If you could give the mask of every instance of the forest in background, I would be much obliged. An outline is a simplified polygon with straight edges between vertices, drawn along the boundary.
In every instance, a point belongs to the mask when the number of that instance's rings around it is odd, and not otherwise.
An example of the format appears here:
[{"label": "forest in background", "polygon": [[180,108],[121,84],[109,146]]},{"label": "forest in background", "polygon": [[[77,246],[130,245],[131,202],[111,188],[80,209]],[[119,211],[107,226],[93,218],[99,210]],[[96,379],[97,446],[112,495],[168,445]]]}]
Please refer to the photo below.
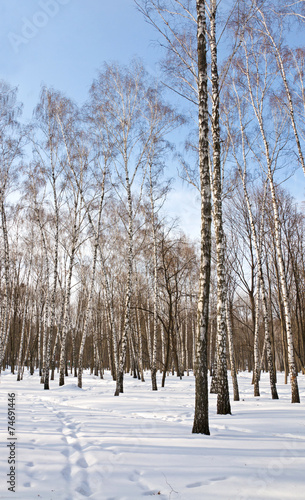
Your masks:
[{"label": "forest in background", "polygon": [[[253,371],[254,395],[259,395],[259,371],[269,371],[272,397],[276,399],[276,370],[284,371],[292,386],[292,402],[298,402],[297,373],[305,373],[305,296],[304,207],[297,204],[283,182],[298,169],[305,169],[303,153],[305,97],[304,82],[305,49],[297,45],[292,34],[297,29],[299,40],[304,30],[305,2],[240,1],[218,6],[215,1],[136,1],[146,20],[156,27],[165,45],[164,72],[165,85],[148,75],[142,62],[134,58],[127,67],[105,63],[91,87],[86,104],[81,108],[59,91],[44,86],[30,125],[24,126],[21,120],[22,107],[15,89],[5,82],[0,82],[0,192],[1,214],[0,268],[0,368],[10,367],[20,382],[25,368],[38,369],[45,390],[58,368],[60,386],[71,371],[81,388],[84,367],[103,378],[103,371],[109,369],[116,384],[115,395],[123,391],[124,371],[143,380],[146,369],[151,371],[152,389],[157,390],[156,371],[163,372],[162,386],[169,370],[181,377],[193,370],[200,380],[199,357],[213,376],[213,390],[220,394],[219,413],[230,413],[226,368],[231,370],[234,382],[234,400],[238,399],[237,371]],[[202,226],[200,242],[191,240],[161,209],[171,186],[166,167],[174,163],[201,201]],[[172,136],[179,127],[187,131],[185,154],[173,155]],[[168,98],[169,88],[189,105],[181,115],[181,105]],[[206,337],[199,333],[205,309]]]}]

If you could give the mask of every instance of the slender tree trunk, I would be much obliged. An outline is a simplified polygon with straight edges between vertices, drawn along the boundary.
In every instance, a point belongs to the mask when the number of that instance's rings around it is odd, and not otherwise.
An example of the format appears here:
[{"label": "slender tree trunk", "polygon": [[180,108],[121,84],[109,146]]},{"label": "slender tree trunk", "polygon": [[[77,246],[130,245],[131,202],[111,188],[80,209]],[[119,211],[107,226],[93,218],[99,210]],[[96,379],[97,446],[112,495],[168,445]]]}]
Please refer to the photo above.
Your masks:
[{"label": "slender tree trunk", "polygon": [[[262,211],[260,231],[258,236],[256,229],[249,195],[246,182],[246,169],[247,161],[245,149],[245,140],[244,127],[242,122],[241,105],[238,96],[238,109],[242,139],[242,152],[243,158],[244,170],[243,172],[241,166],[237,160],[237,165],[242,184],[250,222],[251,232],[254,244],[257,262],[259,283],[258,287],[261,291],[263,312],[264,332],[265,339],[264,343],[267,351],[267,358],[272,399],[278,399],[278,395],[276,385],[276,376],[273,351],[272,350],[270,327],[270,316],[264,275],[263,270],[261,241],[262,243],[263,219],[265,210],[266,188],[265,184],[265,188]],[[258,352],[255,353],[256,358],[255,371],[262,365],[258,361]],[[259,377],[257,380],[258,373],[254,375],[255,382],[258,386]],[[254,387],[254,391],[259,392],[258,387]]]},{"label": "slender tree trunk", "polygon": [[262,22],[265,28],[267,37],[268,37],[274,50],[274,52],[283,82],[287,100],[287,106],[293,131],[298,152],[298,157],[302,167],[304,175],[305,177],[305,163],[300,140],[298,131],[297,126],[291,92],[288,84],[287,77],[285,69],[284,61],[284,57],[269,28],[265,17],[262,9],[258,8],[257,10],[261,16]]},{"label": "slender tree trunk", "polygon": [[226,292],[225,269],[225,242],[223,226],[222,209],[222,181],[221,177],[220,136],[219,111],[219,84],[217,54],[216,29],[216,13],[217,11],[216,0],[211,0],[211,15],[210,19],[211,31],[210,39],[211,55],[212,100],[212,125],[213,147],[213,196],[214,208],[213,213],[216,241],[217,277],[217,336],[218,340],[217,345],[217,414],[231,414],[228,380],[227,375],[226,341],[226,327],[225,314]]},{"label": "slender tree trunk", "polygon": [[44,389],[49,391],[49,375],[51,356],[51,345],[52,341],[55,322],[56,298],[57,283],[58,277],[58,261],[59,239],[59,216],[57,195],[56,188],[56,183],[55,172],[52,157],[51,155],[52,173],[52,185],[54,202],[55,214],[55,234],[54,257],[53,284],[51,303],[50,325],[46,349],[45,369],[44,378]]},{"label": "slender tree trunk", "polygon": [[1,323],[0,338],[0,370],[2,365],[5,355],[9,331],[10,321],[10,310],[11,312],[9,291],[10,287],[10,261],[8,236],[6,218],[4,202],[3,197],[1,192],[1,218],[4,247],[4,291],[3,289],[4,295],[3,299],[4,309],[4,318]]},{"label": "slender tree trunk", "polygon": [[[291,316],[289,300],[288,289],[285,274],[281,245],[280,228],[280,224],[277,201],[274,183],[271,160],[269,149],[269,144],[266,136],[262,117],[259,111],[255,105],[250,79],[249,69],[247,67],[248,86],[253,107],[258,122],[264,145],[267,164],[268,176],[273,212],[275,236],[275,242],[279,268],[281,288],[284,309],[288,351],[288,357],[290,378],[292,399],[291,403],[298,403],[300,402],[297,378],[297,373],[295,361],[292,330],[291,323]],[[248,57],[246,63],[248,64]]]},{"label": "slender tree trunk", "polygon": [[227,298],[226,303],[226,318],[227,326],[228,340],[230,357],[231,371],[232,380],[233,386],[234,401],[239,401],[239,391],[238,386],[236,366],[234,350],[233,337],[233,330],[232,326],[231,313],[229,303]]},{"label": "slender tree trunk", "polygon": [[102,192],[99,205],[98,217],[97,226],[97,230],[95,233],[94,254],[93,257],[92,272],[88,299],[84,321],[84,322],[78,360],[78,387],[82,388],[83,361],[83,356],[85,344],[86,339],[89,327],[89,322],[91,318],[93,305],[93,298],[95,278],[97,261],[97,256],[99,247],[99,243],[101,224],[101,219],[103,207],[104,193],[105,183],[105,171],[104,174],[102,188]]},{"label": "slender tree trunk", "polygon": [[208,394],[207,361],[207,345],[209,304],[210,282],[211,260],[211,190],[209,160],[208,127],[208,100],[207,77],[206,31],[205,0],[196,0],[197,16],[197,41],[198,63],[198,94],[199,102],[198,106],[199,128],[199,163],[201,194],[201,247],[199,289],[197,320],[196,359],[196,363],[195,370],[196,374],[195,387],[195,412],[192,432],[209,435]]},{"label": "slender tree trunk", "polygon": [[157,390],[156,368],[157,346],[157,329],[158,325],[157,321],[158,315],[157,307],[158,303],[158,284],[157,280],[158,274],[158,267],[157,244],[156,226],[155,219],[155,210],[153,193],[152,174],[152,166],[150,163],[150,191],[151,213],[151,221],[153,240],[153,260],[154,266],[153,289],[153,344],[152,348],[151,369],[152,390],[155,391]]},{"label": "slender tree trunk", "polygon": [[95,244],[94,251],[91,280],[90,284],[89,293],[87,301],[87,304],[82,332],[81,344],[80,345],[78,361],[78,387],[82,389],[83,360],[83,358],[85,343],[89,327],[89,322],[90,322],[93,304],[93,295],[94,289],[95,277],[97,258],[97,244]]},{"label": "slender tree trunk", "polygon": [[[26,329],[27,307],[28,309],[28,299],[26,296],[25,301],[22,324],[21,332],[19,349],[18,360],[18,364],[17,381],[21,381],[23,377],[23,362],[22,364],[23,359],[22,354],[23,354],[24,342]],[[26,293],[28,293],[27,290]]]},{"label": "slender tree trunk", "polygon": [[258,282],[257,291],[256,304],[255,317],[254,340],[254,396],[256,397],[260,396],[259,388],[260,372],[259,346],[259,317],[260,287]]},{"label": "slender tree trunk", "polygon": [[127,343],[130,326],[130,316],[132,285],[133,252],[133,217],[132,200],[129,180],[127,163],[125,169],[126,173],[126,177],[128,201],[128,218],[129,222],[128,229],[128,260],[127,281],[126,286],[125,309],[124,329],[121,341],[121,350],[118,369],[118,374],[116,384],[115,396],[119,396],[120,393],[123,393],[123,387],[124,371],[127,348]]},{"label": "slender tree trunk", "polygon": [[69,312],[71,292],[72,278],[74,263],[74,259],[76,250],[77,236],[77,203],[75,203],[74,222],[73,226],[72,243],[70,258],[68,276],[67,284],[64,303],[63,321],[63,325],[61,337],[60,365],[59,368],[59,386],[64,385],[65,380],[66,352],[66,341],[68,332],[69,322]]}]

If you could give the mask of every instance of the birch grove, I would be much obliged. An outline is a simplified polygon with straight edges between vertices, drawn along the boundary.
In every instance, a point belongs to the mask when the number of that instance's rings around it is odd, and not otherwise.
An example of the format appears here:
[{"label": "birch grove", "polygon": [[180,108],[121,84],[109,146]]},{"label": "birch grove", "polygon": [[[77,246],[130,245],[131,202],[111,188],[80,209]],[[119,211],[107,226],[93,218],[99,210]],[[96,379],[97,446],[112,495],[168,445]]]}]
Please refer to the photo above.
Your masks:
[{"label": "birch grove", "polygon": [[[231,415],[228,374],[231,370],[235,409],[239,407],[238,373],[251,370],[254,398],[260,396],[260,373],[269,372],[271,399],[278,399],[277,372],[282,370],[290,379],[292,403],[299,403],[298,377],[305,375],[305,216],[301,201],[294,199],[288,179],[304,171],[305,48],[293,45],[289,30],[292,25],[304,30],[304,18],[299,4],[242,0],[227,3],[201,0],[139,0],[134,4],[153,27],[163,51],[161,80],[151,74],[137,57],[125,65],[105,62],[93,81],[82,107],[55,89],[43,86],[31,123],[24,127],[16,89],[1,81],[0,87],[0,370],[10,369],[21,385],[25,368],[42,384],[41,389],[52,390],[55,369],[59,372],[59,385],[64,386],[67,377],[74,377],[79,388],[83,389],[83,372],[88,369],[101,385],[105,370],[110,370],[115,397],[123,393],[127,373],[142,383],[151,377],[151,390],[166,389],[168,377],[195,376],[195,391],[193,433],[209,436],[209,392],[217,394],[217,414]],[[188,228],[166,212],[179,187],[178,176],[183,178],[200,217],[196,235],[188,235]],[[186,208],[188,196],[178,198],[182,209]]]}]

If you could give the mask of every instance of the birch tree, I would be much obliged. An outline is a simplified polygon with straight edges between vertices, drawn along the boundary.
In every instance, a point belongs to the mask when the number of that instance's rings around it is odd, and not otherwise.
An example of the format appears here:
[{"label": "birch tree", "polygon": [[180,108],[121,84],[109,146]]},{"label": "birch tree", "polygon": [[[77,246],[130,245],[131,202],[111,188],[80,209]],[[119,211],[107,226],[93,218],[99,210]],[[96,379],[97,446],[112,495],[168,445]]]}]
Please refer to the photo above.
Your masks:
[{"label": "birch tree", "polygon": [[51,347],[54,333],[56,320],[56,297],[58,281],[59,251],[59,235],[60,213],[59,215],[61,192],[63,188],[60,184],[60,178],[63,168],[60,162],[60,135],[58,129],[56,117],[56,103],[59,95],[54,91],[43,87],[40,98],[40,101],[35,110],[36,126],[36,136],[33,140],[33,150],[35,160],[47,178],[52,192],[54,216],[54,237],[53,256],[53,272],[50,302],[50,318],[48,338],[46,344],[44,380],[44,389],[49,390],[49,375],[51,359]]},{"label": "birch tree", "polygon": [[275,15],[276,11],[280,6],[281,2],[277,2],[273,5],[268,4],[268,10],[264,8],[264,4],[260,4],[260,2],[256,2],[257,17],[258,25],[257,30],[265,36],[270,45],[270,49],[274,55],[278,66],[279,72],[283,84],[286,100],[285,98],[288,113],[289,115],[297,148],[298,159],[301,165],[305,177],[305,161],[303,153],[299,129],[297,122],[297,114],[295,110],[295,105],[288,74],[286,61],[290,59],[287,55],[288,49],[284,46],[285,40],[282,36],[288,33],[287,18],[285,15],[286,6]]},{"label": "birch tree", "polygon": [[192,432],[209,435],[208,398],[207,359],[207,343],[209,311],[210,278],[211,270],[211,190],[209,156],[208,130],[209,126],[208,107],[207,70],[206,25],[205,0],[197,0],[196,4],[197,10],[197,42],[198,64],[198,110],[199,132],[199,164],[201,199],[201,246],[199,291],[197,321],[196,358],[195,373],[196,383],[195,402],[195,412]]},{"label": "birch tree", "polygon": [[217,53],[216,24],[217,7],[216,0],[210,1],[210,33],[211,63],[212,95],[212,115],[211,120],[212,128],[213,150],[213,215],[215,231],[217,268],[217,414],[231,414],[227,373],[226,346],[226,314],[225,310],[226,300],[225,261],[225,241],[223,225],[222,204],[222,181],[220,135],[219,108],[220,102]]},{"label": "birch tree", "polygon": [[[280,225],[278,207],[274,177],[274,170],[277,160],[276,148],[279,142],[281,129],[287,124],[279,121],[281,117],[279,108],[277,111],[277,123],[275,148],[270,151],[270,144],[267,136],[264,113],[264,106],[270,79],[274,77],[270,70],[271,64],[268,65],[268,55],[262,46],[256,46],[252,37],[250,36],[247,42],[243,44],[245,59],[245,66],[243,70],[245,75],[249,97],[258,125],[264,149],[267,170],[267,174],[272,202],[275,232],[275,239],[278,263],[280,274],[280,282],[285,314],[285,320],[287,339],[290,377],[292,397],[292,403],[296,403],[300,401],[298,388],[291,323],[291,316],[288,291],[284,267],[281,245]],[[261,58],[265,71],[262,75],[262,82],[259,76],[260,58]],[[251,72],[253,68],[254,74]]]},{"label": "birch tree", "polygon": [[[233,113],[237,112],[237,119],[235,132],[233,132],[232,121],[229,120],[228,111],[224,107],[224,113],[228,116],[225,120],[233,155],[242,185],[245,200],[250,224],[251,237],[253,241],[258,271],[258,276],[259,282],[257,287],[256,312],[254,322],[254,347],[255,368],[254,383],[254,392],[256,396],[260,395],[258,386],[259,382],[260,365],[258,349],[258,311],[260,290],[262,298],[264,327],[271,391],[273,399],[278,399],[276,384],[276,376],[274,366],[274,360],[272,350],[270,330],[270,317],[265,280],[263,269],[262,244],[263,232],[263,224],[265,201],[264,196],[261,213],[261,218],[258,231],[257,228],[251,200],[247,183],[249,156],[251,149],[251,141],[248,133],[255,133],[247,131],[247,124],[249,109],[247,102],[247,97],[244,93],[244,88],[237,89],[238,77],[233,71],[232,78],[232,85],[228,91],[230,96],[231,103],[227,105],[230,107]],[[233,134],[240,134],[240,141],[237,141]]]},{"label": "birch tree", "polygon": [[8,209],[8,196],[16,186],[17,174],[17,160],[20,158],[22,150],[22,135],[18,121],[21,114],[22,107],[17,100],[17,89],[13,88],[1,80],[0,85],[0,200],[2,244],[0,248],[1,252],[1,266],[4,270],[3,296],[1,305],[2,315],[0,325],[0,367],[4,359],[9,333],[11,306],[11,288],[12,284],[9,237],[9,233],[7,221]]}]

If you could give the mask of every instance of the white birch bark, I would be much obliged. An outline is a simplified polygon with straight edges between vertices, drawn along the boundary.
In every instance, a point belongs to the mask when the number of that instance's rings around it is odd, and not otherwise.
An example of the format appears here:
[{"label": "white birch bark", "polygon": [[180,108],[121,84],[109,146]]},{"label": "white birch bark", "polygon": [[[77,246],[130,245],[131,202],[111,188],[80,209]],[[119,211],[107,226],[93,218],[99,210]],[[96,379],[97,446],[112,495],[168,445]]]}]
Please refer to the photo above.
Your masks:
[{"label": "white birch bark", "polygon": [[155,206],[153,193],[152,174],[152,166],[150,163],[149,168],[150,190],[151,216],[151,222],[153,241],[153,262],[154,266],[153,285],[153,344],[152,348],[151,369],[152,390],[156,391],[158,389],[157,386],[156,372],[157,372],[156,366],[157,348],[157,335],[158,321],[157,323],[158,313],[157,309],[158,301],[158,266],[157,243],[156,225],[155,218]]},{"label": "white birch bark", "polygon": [[253,109],[256,116],[260,131],[263,141],[267,166],[268,179],[269,183],[273,211],[275,234],[275,242],[279,268],[280,276],[281,289],[284,307],[285,320],[287,340],[288,350],[288,357],[290,378],[292,399],[292,403],[299,403],[300,401],[297,379],[297,375],[294,352],[292,328],[291,323],[291,316],[287,283],[285,277],[285,272],[281,246],[280,228],[280,224],[277,201],[273,175],[271,155],[270,156],[269,145],[264,127],[263,118],[261,112],[261,108],[256,105],[252,89],[250,78],[249,61],[247,52],[245,47],[246,62],[247,66],[247,73],[248,87]]},{"label": "white birch bark", "polygon": [[[22,379],[23,370],[22,357],[24,346],[25,335],[26,329],[27,309],[28,307],[28,297],[26,297],[24,306],[22,324],[20,339],[19,349],[18,358],[18,362],[17,360],[18,366],[17,377],[17,381],[21,381]],[[27,290],[25,294],[28,294]]]},{"label": "white birch bark", "polygon": [[207,342],[209,307],[210,280],[211,262],[211,195],[208,138],[208,100],[207,77],[206,31],[205,0],[196,0],[197,18],[197,42],[198,64],[198,98],[199,142],[199,164],[201,199],[201,245],[199,290],[197,320],[196,359],[195,371],[196,375],[195,386],[195,412],[192,432],[209,435],[208,396],[207,363]]},{"label": "white birch bark", "polygon": [[165,365],[166,356],[165,351],[165,337],[164,326],[162,322],[161,325],[161,346],[162,364],[163,368]]},{"label": "white birch bark", "polygon": [[52,126],[51,124],[52,118],[52,98],[48,91],[46,92],[48,129],[48,143],[50,156],[49,158],[51,171],[50,175],[50,179],[53,197],[54,209],[54,223],[55,225],[53,265],[53,281],[50,305],[50,323],[46,349],[44,379],[44,389],[49,391],[49,376],[51,356],[51,345],[53,337],[53,332],[55,324],[56,304],[56,296],[58,276],[59,243],[59,211],[57,191],[57,180],[56,169],[57,153],[54,147],[53,140],[54,142]]},{"label": "white birch bark", "polygon": [[119,396],[120,393],[123,393],[123,386],[124,370],[126,357],[128,336],[130,328],[130,311],[131,305],[132,283],[133,259],[133,210],[131,190],[129,175],[127,153],[125,156],[125,169],[126,183],[125,185],[127,193],[128,213],[128,247],[127,270],[126,290],[125,299],[125,313],[124,324],[121,342],[121,350],[120,354],[116,384],[115,396]]},{"label": "white birch bark", "polygon": [[216,15],[217,11],[216,0],[211,0],[210,28],[211,68],[212,90],[212,126],[213,148],[213,215],[215,231],[216,243],[217,277],[217,336],[218,340],[217,345],[217,414],[231,414],[228,382],[227,375],[226,342],[226,333],[225,308],[226,298],[225,263],[225,242],[223,226],[222,205],[222,181],[221,168],[220,145],[219,103],[219,84],[217,54],[216,29]]},{"label": "white birch bark", "polygon": [[[22,361],[22,357],[24,345],[26,328],[26,324],[28,308],[30,291],[29,292],[30,280],[30,276],[31,270],[32,260],[33,240],[32,242],[32,247],[30,251],[31,252],[29,265],[26,280],[25,294],[24,303],[24,308],[23,315],[21,332],[19,349],[18,360],[18,366],[17,381],[23,380],[22,379],[23,365]],[[28,343],[31,341],[28,339]]]},{"label": "white birch bark", "polygon": [[233,337],[233,329],[232,325],[230,308],[228,299],[227,297],[226,304],[226,319],[227,327],[228,341],[230,358],[231,372],[233,387],[234,401],[239,401],[239,391],[238,386],[236,366],[234,350]]},{"label": "white birch bark", "polygon": [[[264,344],[266,347],[270,384],[272,399],[278,399],[278,395],[276,385],[276,376],[272,349],[270,329],[270,318],[267,294],[263,269],[262,250],[261,246],[263,235],[263,219],[265,210],[266,188],[266,183],[264,194],[259,235],[257,234],[251,202],[246,182],[247,166],[246,144],[245,129],[243,122],[241,107],[241,103],[234,83],[232,84],[235,92],[238,112],[241,135],[241,140],[243,169],[237,157],[234,144],[231,139],[233,147],[233,151],[240,178],[242,182],[243,189],[249,217],[251,232],[253,240],[257,262],[259,284],[257,289],[260,289],[262,300],[264,331]],[[254,393],[259,393],[259,376],[261,363],[258,360],[259,356],[259,352],[254,352],[255,361],[254,388]],[[258,349],[258,345],[255,345],[255,349]],[[258,331],[255,332],[258,336]],[[256,327],[258,327],[255,322]]]},{"label": "white birch bark", "polygon": [[256,304],[255,313],[255,317],[254,340],[254,392],[254,396],[256,397],[260,396],[259,388],[260,372],[260,368],[259,345],[259,314],[260,292],[260,284],[258,281],[257,288]]},{"label": "white birch bark", "polygon": [[287,100],[287,104],[288,110],[298,152],[298,157],[301,164],[304,175],[305,177],[305,163],[302,149],[298,131],[292,97],[292,94],[289,87],[285,68],[283,56],[281,52],[280,48],[276,42],[274,37],[269,27],[265,16],[261,8],[257,7],[257,10],[260,15],[266,34],[270,41],[273,48],[274,52],[283,82]]},{"label": "white birch bark", "polygon": [[59,386],[64,385],[65,374],[66,356],[66,343],[69,326],[69,312],[71,292],[72,279],[77,243],[79,232],[79,227],[77,227],[79,197],[78,193],[75,201],[73,223],[72,239],[68,275],[68,277],[64,302],[63,321],[63,326],[61,336],[60,364],[59,369]]},{"label": "white birch bark", "polygon": [[89,323],[91,318],[92,312],[93,302],[93,298],[95,279],[97,261],[97,257],[99,246],[100,235],[101,227],[101,219],[103,207],[103,203],[105,190],[105,179],[106,171],[104,171],[104,175],[103,179],[102,190],[99,206],[97,226],[97,231],[95,234],[95,238],[93,259],[91,280],[90,284],[86,310],[83,327],[80,347],[79,351],[78,364],[78,387],[82,388],[83,359],[83,356],[85,344],[89,327]]},{"label": "white birch bark", "polygon": [[4,311],[3,318],[1,323],[0,338],[0,370],[1,368],[5,354],[7,342],[10,323],[10,298],[9,294],[10,284],[10,263],[8,235],[4,202],[4,194],[1,189],[0,195],[1,209],[1,221],[4,246],[4,293],[3,302],[2,302]]},{"label": "white birch bark", "polygon": [[82,331],[81,341],[79,350],[78,363],[78,387],[82,389],[83,360],[83,357],[85,344],[89,328],[92,312],[93,302],[93,298],[95,279],[96,268],[98,247],[97,242],[95,242],[91,277],[88,296],[83,328]]},{"label": "white birch bark", "polygon": [[[34,210],[36,221],[38,224],[42,242],[43,252],[43,257],[42,272],[43,280],[41,292],[41,317],[40,324],[42,339],[42,359],[40,365],[40,374],[41,378],[40,383],[44,383],[45,372],[46,366],[46,357],[48,334],[48,326],[50,305],[49,302],[50,301],[49,286],[50,273],[48,252],[44,228],[42,223],[40,210],[36,198],[34,194]],[[33,191],[35,194],[35,187]]]},{"label": "white birch bark", "polygon": [[58,263],[59,241],[59,215],[57,195],[56,179],[55,172],[55,168],[52,157],[53,153],[51,153],[52,182],[52,187],[54,204],[55,216],[55,230],[54,253],[53,282],[51,299],[50,304],[50,322],[48,338],[46,348],[45,368],[44,377],[44,389],[49,391],[49,376],[51,356],[51,344],[53,336],[53,332],[55,324],[56,302],[56,297],[58,274]]},{"label": "white birch bark", "polygon": [[[149,363],[150,368],[152,364],[152,352],[151,333],[151,329],[150,314],[147,315],[146,324],[146,328],[147,344],[147,348]],[[150,310],[149,301],[148,299],[147,302],[147,306],[146,306],[148,311]]]}]

